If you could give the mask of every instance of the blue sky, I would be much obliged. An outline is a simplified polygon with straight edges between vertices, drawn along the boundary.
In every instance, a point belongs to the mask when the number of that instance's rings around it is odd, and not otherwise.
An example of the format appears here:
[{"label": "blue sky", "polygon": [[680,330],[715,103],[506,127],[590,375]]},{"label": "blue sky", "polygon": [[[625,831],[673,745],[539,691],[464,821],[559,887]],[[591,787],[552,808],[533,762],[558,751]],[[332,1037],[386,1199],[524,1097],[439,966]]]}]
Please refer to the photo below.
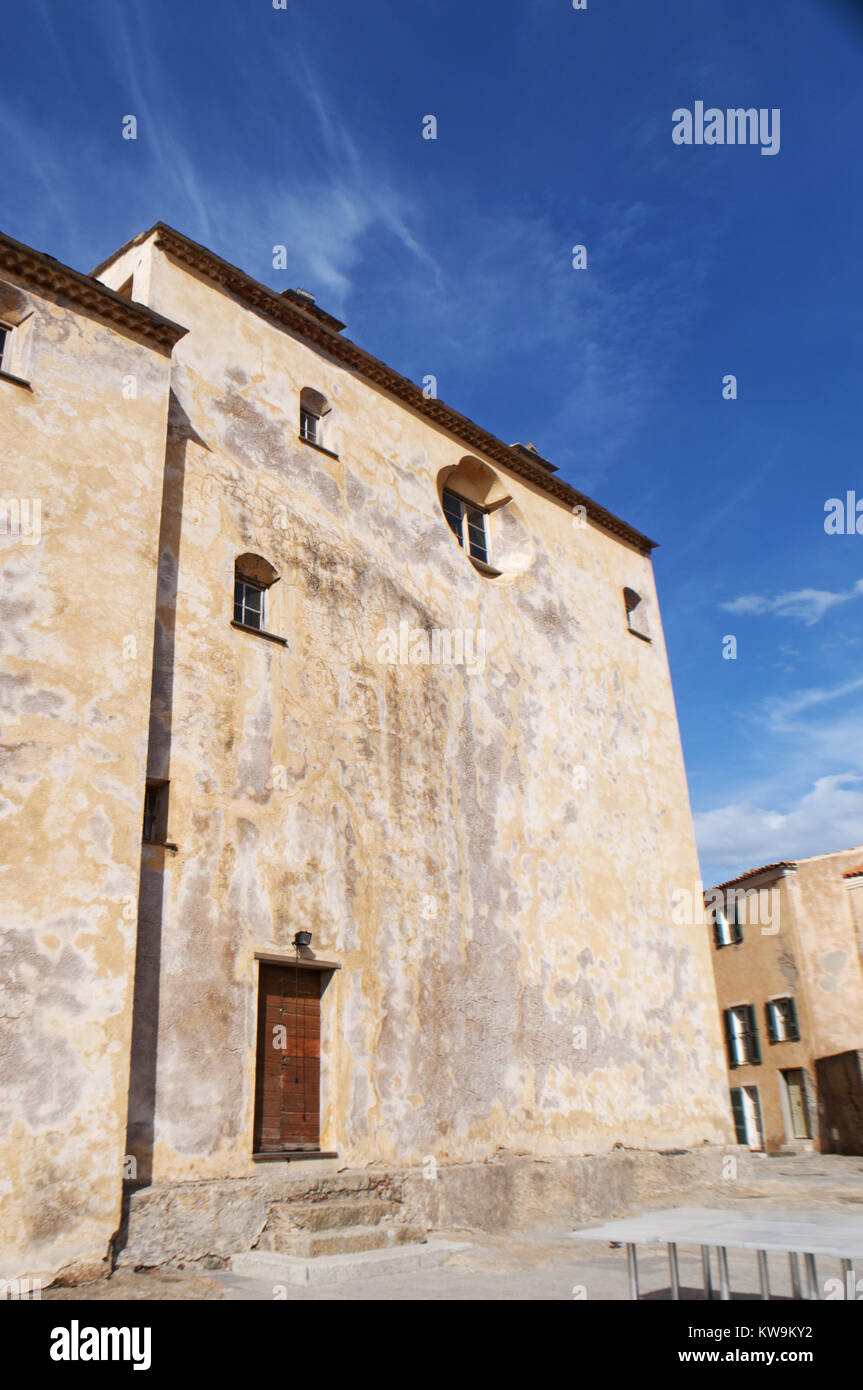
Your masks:
[{"label": "blue sky", "polygon": [[[161,218],[270,284],[303,286],[348,323],[349,336],[415,380],[433,372],[442,398],[508,441],[531,439],[568,480],[660,542],[655,562],[705,881],[711,882],[759,863],[863,843],[863,535],[825,535],[825,500],[863,489],[861,410],[863,8],[846,0],[589,0],[586,12],[563,0],[439,0],[433,5],[327,0],[185,0],[33,0],[4,14],[7,71],[0,92],[2,229],[84,271]],[[701,100],[708,106],[780,108],[781,150],[771,157],[754,147],[674,145],[671,112]],[[288,273],[272,270],[273,245],[288,246]],[[124,115],[138,117],[138,141],[120,138]],[[572,270],[572,245],[588,246],[587,270]],[[438,117],[437,141],[420,138],[424,115]],[[739,399],[722,400],[722,378],[737,375]],[[738,638],[737,660],[722,659],[725,635]]]}]

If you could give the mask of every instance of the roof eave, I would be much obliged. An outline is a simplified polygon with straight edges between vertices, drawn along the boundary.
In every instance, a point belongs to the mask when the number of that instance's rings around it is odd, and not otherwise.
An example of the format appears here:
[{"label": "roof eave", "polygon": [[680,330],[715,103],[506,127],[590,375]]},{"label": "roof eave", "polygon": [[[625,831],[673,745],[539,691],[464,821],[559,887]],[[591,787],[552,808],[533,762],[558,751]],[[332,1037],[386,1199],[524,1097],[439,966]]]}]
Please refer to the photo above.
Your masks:
[{"label": "roof eave", "polygon": [[[121,249],[125,250],[155,234],[157,247],[214,280],[246,303],[307,340],[338,361],[389,392],[445,430],[571,508],[580,505],[594,522],[648,557],[658,544],[575,488],[551,475],[542,462],[535,464],[437,398],[427,399],[421,388],[293,302],[165,223],[159,222]],[[94,274],[111,262],[105,261]]]},{"label": "roof eave", "polygon": [[188,332],[187,328],[157,313],[145,305],[127,299],[91,277],[74,270],[55,258],[22,243],[0,231],[0,266],[41,290],[66,296],[81,307],[116,326],[135,332],[160,351],[169,354],[178,340]]}]

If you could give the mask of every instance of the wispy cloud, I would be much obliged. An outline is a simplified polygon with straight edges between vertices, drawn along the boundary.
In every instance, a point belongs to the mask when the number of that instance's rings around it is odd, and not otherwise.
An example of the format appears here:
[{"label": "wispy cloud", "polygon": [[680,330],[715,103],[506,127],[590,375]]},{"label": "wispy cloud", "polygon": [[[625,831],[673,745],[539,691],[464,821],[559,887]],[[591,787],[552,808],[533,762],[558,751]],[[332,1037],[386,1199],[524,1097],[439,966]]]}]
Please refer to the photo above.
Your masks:
[{"label": "wispy cloud", "polygon": [[[319,158],[307,159],[302,178],[293,180],[293,186],[275,192],[269,180],[269,199],[288,238],[291,261],[312,278],[316,288],[328,295],[330,307],[341,312],[351,288],[351,274],[363,258],[368,239],[376,232],[393,238],[414,260],[439,289],[442,275],[436,260],[415,230],[422,220],[407,190],[398,187],[381,160],[374,159],[359,150],[353,134],[301,48],[291,51],[290,62],[282,58],[285,81],[292,84],[313,114],[320,138]],[[252,185],[244,201],[252,216],[260,217],[260,202],[268,198],[263,188]]]},{"label": "wispy cloud", "polygon": [[764,707],[770,727],[777,732],[794,732],[804,727],[797,717],[807,711],[833,701],[838,700],[863,689],[863,675],[831,687],[822,687],[799,691],[789,695],[768,698],[764,703]]},{"label": "wispy cloud", "polygon": [[770,614],[779,617],[799,619],[808,626],[814,625],[832,608],[863,596],[863,578],[848,590],[838,592],[816,589],[802,589],[785,592],[772,599],[754,594],[740,596],[732,601],[719,604],[723,610],[733,613],[752,615]]}]

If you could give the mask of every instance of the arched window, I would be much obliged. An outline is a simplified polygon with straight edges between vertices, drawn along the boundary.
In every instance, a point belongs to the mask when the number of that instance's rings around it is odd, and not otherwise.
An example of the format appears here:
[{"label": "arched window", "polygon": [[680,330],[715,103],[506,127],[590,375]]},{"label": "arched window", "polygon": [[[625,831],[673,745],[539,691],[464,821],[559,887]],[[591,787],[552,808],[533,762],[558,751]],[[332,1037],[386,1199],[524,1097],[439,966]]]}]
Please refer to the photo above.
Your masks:
[{"label": "arched window", "polygon": [[489,565],[489,542],[486,512],[465,501],[450,489],[445,488],[442,493],[442,506],[447,521],[461,547],[467,550],[471,558],[485,565]]},{"label": "arched window", "polygon": [[280,577],[272,565],[262,557],[248,553],[237,557],[235,564],[234,603],[234,622],[244,627],[262,631],[267,628],[267,591]]},{"label": "arched window", "polygon": [[6,282],[0,282],[0,373],[26,385],[29,362],[29,339],[35,320],[35,316],[28,300],[16,287]]},{"label": "arched window", "polygon": [[646,605],[641,595],[632,588],[624,587],[623,592],[629,630],[634,634],[648,641],[651,641]]},{"label": "arched window", "polygon": [[299,430],[300,438],[309,443],[323,447],[325,443],[324,435],[325,429],[324,422],[331,409],[329,402],[319,391],[305,386],[300,393],[300,409]]},{"label": "arched window", "polygon": [[440,469],[437,480],[439,500],[444,519],[459,545],[479,573],[488,578],[518,574],[527,569],[532,560],[533,546],[528,532],[503,478],[474,456],[464,456],[457,465]]}]

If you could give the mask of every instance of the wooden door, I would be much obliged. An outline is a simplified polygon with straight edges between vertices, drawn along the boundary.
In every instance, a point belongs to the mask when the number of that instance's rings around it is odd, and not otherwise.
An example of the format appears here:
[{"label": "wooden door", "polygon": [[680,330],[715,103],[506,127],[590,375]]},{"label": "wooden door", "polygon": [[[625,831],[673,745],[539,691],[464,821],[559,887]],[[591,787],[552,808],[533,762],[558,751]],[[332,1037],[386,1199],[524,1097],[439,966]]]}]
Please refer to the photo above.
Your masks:
[{"label": "wooden door", "polygon": [[817,1088],[819,1099],[821,1149],[825,1152],[853,1155],[863,1155],[863,1051],[851,1051],[816,1060]]},{"label": "wooden door", "polygon": [[265,1153],[319,1149],[320,1036],[320,1010],[321,976],[318,970],[288,965],[275,965],[260,963],[259,981],[254,1134],[254,1153]]},{"label": "wooden door", "polygon": [[793,1137],[806,1139],[811,1138],[802,1069],[796,1069],[783,1071],[787,1092]]}]

